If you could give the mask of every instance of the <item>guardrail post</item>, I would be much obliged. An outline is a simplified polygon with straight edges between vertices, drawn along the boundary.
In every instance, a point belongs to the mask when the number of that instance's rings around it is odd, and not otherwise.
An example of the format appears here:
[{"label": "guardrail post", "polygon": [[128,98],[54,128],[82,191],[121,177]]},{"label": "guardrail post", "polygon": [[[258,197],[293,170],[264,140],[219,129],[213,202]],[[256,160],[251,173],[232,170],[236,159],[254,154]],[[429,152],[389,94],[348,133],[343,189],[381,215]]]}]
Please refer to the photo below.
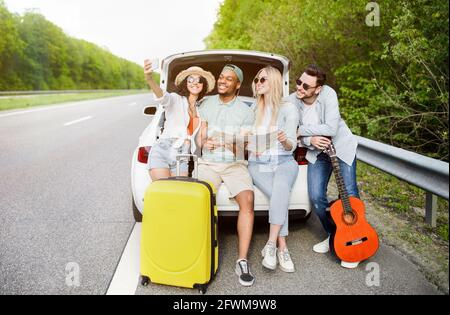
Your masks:
[{"label": "guardrail post", "polygon": [[431,225],[431,227],[435,228],[437,224],[437,196],[429,192],[426,192],[426,207],[425,205],[426,212],[426,216],[425,220],[427,224]]}]

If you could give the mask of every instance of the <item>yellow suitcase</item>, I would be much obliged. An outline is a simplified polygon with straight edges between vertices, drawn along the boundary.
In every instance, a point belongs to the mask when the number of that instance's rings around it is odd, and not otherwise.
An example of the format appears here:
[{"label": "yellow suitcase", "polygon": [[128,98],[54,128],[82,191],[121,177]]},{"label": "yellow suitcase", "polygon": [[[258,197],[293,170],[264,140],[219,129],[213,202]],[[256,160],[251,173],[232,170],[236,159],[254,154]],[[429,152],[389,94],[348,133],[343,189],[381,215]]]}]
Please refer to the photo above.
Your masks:
[{"label": "yellow suitcase", "polygon": [[[195,178],[177,176],[156,181],[149,185],[144,198],[144,207],[142,225],[140,266],[141,284],[145,286],[151,282],[161,284],[197,289],[204,294],[208,285],[214,277],[218,268],[218,247],[217,230],[218,220],[214,187],[206,182],[200,181]],[[187,156],[178,156],[177,161],[182,158]],[[196,164],[196,156],[193,157]]]}]

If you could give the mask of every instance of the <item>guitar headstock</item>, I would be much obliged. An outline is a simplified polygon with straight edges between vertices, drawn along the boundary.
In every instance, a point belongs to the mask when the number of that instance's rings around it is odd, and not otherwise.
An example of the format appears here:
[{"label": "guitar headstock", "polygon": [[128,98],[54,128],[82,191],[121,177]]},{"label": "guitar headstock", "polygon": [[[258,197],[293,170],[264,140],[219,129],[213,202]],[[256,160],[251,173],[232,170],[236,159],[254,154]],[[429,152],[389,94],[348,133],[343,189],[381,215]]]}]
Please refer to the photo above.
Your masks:
[{"label": "guitar headstock", "polygon": [[324,151],[330,158],[332,157],[336,157],[336,151],[334,146],[333,143],[330,143],[328,147],[324,149],[323,153]]}]

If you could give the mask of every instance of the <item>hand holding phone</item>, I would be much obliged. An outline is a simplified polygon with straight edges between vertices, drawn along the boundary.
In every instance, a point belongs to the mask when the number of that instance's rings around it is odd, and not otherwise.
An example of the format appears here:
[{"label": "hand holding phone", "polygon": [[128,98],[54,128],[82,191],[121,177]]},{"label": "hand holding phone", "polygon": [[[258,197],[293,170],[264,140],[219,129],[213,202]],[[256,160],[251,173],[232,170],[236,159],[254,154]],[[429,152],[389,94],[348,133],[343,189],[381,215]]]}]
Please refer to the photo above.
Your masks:
[{"label": "hand holding phone", "polygon": [[146,59],[144,62],[144,73],[147,79],[151,78],[154,71],[158,69],[159,65],[159,61],[158,59],[154,59],[150,60],[151,59]]}]

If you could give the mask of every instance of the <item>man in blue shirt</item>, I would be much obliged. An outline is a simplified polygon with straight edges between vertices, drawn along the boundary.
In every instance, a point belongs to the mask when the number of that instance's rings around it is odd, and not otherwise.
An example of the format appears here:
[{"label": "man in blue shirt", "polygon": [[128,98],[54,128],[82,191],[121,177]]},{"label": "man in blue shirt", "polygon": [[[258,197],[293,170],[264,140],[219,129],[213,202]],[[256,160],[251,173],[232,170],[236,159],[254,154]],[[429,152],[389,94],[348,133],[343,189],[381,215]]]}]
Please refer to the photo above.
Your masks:
[{"label": "man in blue shirt", "polygon": [[239,205],[239,213],[237,226],[239,245],[239,252],[235,270],[239,278],[239,282],[244,286],[251,286],[254,282],[254,277],[250,271],[247,258],[249,248],[253,231],[254,213],[254,202],[253,183],[247,168],[247,162],[242,158],[237,157],[233,148],[224,144],[223,138],[239,134],[253,125],[255,117],[253,111],[245,104],[236,97],[243,81],[243,71],[235,65],[225,65],[217,81],[218,95],[208,97],[201,106],[199,110],[202,121],[201,139],[202,157],[199,161],[198,169],[199,179],[213,183],[217,190],[223,181],[230,192],[230,198],[234,197]]}]

